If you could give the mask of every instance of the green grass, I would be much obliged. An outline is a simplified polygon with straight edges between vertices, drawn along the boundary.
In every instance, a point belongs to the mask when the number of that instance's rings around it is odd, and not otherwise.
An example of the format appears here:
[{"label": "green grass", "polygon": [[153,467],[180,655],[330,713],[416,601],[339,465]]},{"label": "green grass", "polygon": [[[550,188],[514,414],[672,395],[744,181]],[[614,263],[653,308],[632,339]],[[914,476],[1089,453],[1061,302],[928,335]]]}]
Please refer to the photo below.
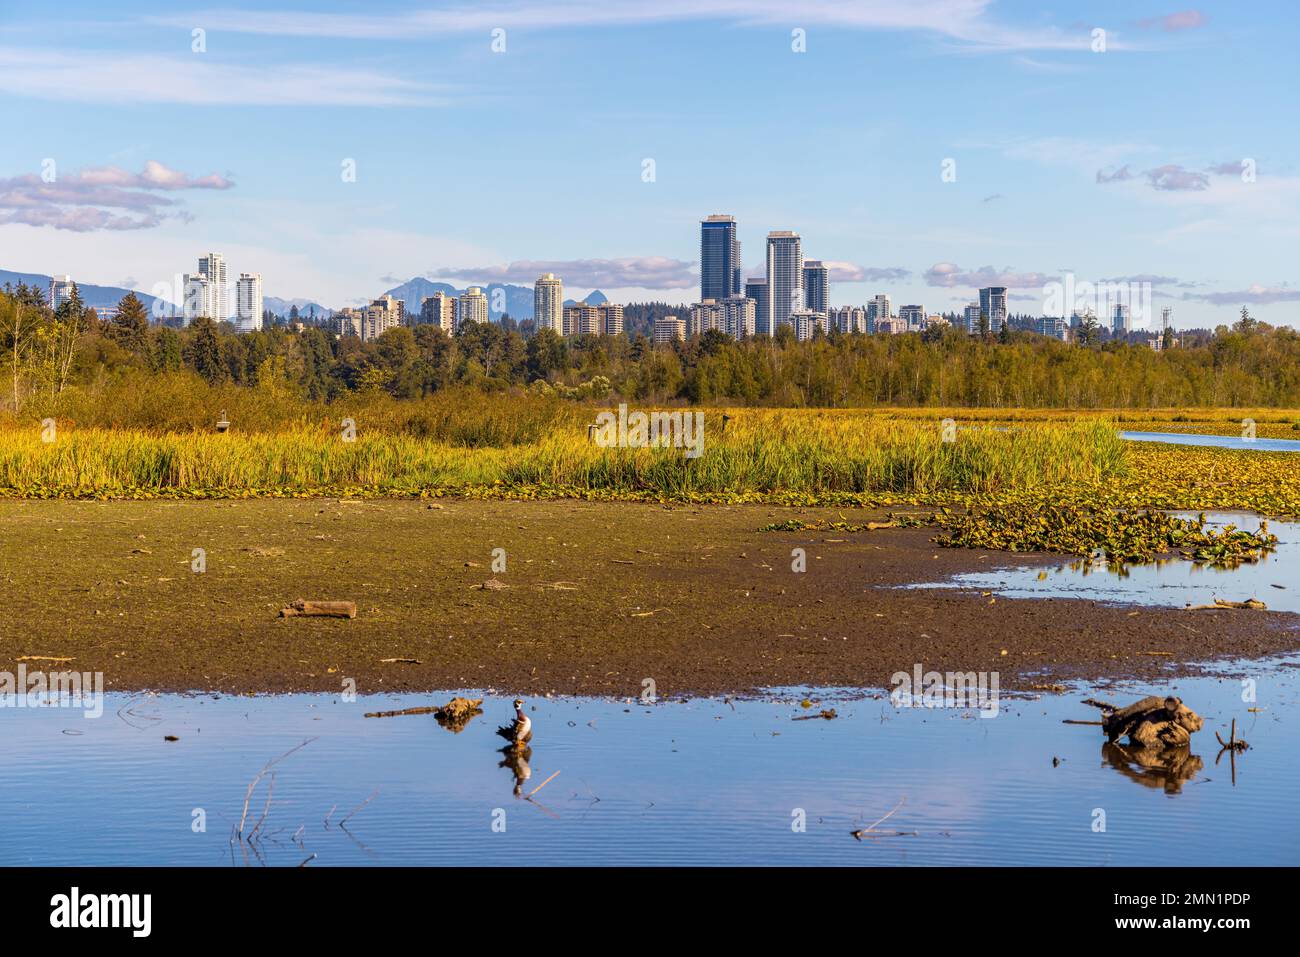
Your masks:
[{"label": "green grass", "polygon": [[495,431],[482,425],[458,434],[451,421],[433,424],[434,439],[406,433],[368,432],[360,420],[355,442],[322,427],[263,433],[162,432],[61,428],[54,442],[44,443],[36,429],[0,429],[0,491],[17,496],[392,494],[437,494],[470,491],[508,491],[523,495],[567,494],[681,500],[834,502],[861,495],[926,496],[942,493],[985,494],[1071,482],[1104,483],[1126,474],[1127,450],[1112,427],[1102,422],[1034,424],[1007,431],[988,428],[960,430],[954,442],[942,442],[939,422],[893,421],[809,411],[752,411],[736,414],[724,431],[721,412],[707,411],[703,455],[691,460],[678,448],[601,448],[588,440],[585,424],[554,420],[544,428],[533,422],[533,438],[520,434],[519,423],[502,423]]}]

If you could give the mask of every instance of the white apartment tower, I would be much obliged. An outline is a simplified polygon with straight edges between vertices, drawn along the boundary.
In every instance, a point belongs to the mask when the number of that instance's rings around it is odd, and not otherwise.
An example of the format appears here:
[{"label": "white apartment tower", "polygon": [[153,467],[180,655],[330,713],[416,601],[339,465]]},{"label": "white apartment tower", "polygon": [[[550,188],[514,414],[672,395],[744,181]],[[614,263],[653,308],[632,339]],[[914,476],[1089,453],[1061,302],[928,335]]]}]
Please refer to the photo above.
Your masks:
[{"label": "white apartment tower", "polygon": [[200,317],[214,318],[217,309],[214,285],[203,275],[186,274],[183,278],[183,315],[186,326]]},{"label": "white apartment tower", "polygon": [[550,272],[537,278],[534,289],[534,316],[537,330],[550,329],[563,334],[564,328],[563,281]]},{"label": "white apartment tower", "polygon": [[222,254],[210,252],[199,258],[197,272],[208,280],[211,312],[206,314],[216,322],[227,321],[230,317],[228,302],[226,265]]},{"label": "white apartment tower", "polygon": [[768,314],[766,328],[768,335],[775,335],[779,326],[787,322],[792,311],[803,307],[803,261],[800,236],[793,231],[773,231],[768,234],[766,263],[767,303]]},{"label": "white apartment tower", "polygon": [[49,300],[51,309],[57,311],[60,306],[71,298],[75,284],[69,275],[51,277],[49,284]]},{"label": "white apartment tower", "polygon": [[236,315],[239,331],[243,332],[260,331],[263,325],[263,295],[261,274],[242,273],[236,285]]},{"label": "white apartment tower", "polygon": [[488,298],[480,286],[471,286],[463,294],[458,297],[456,323],[458,328],[467,322],[487,322],[489,318]]}]

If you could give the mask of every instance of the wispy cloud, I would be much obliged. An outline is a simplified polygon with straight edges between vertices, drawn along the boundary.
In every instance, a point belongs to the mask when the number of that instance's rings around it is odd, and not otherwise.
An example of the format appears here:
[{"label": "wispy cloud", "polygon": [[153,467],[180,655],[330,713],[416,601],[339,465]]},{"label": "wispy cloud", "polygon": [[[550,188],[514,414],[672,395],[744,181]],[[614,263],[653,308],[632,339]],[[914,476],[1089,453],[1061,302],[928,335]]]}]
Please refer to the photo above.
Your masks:
[{"label": "wispy cloud", "polygon": [[1209,177],[1205,173],[1188,169],[1176,164],[1168,164],[1149,170],[1144,173],[1150,186],[1154,189],[1166,191],[1206,190],[1209,186]]},{"label": "wispy cloud", "polygon": [[1041,288],[1053,278],[1041,272],[1018,272],[1008,267],[1001,269],[986,265],[973,270],[964,270],[952,262],[941,262],[935,264],[925,271],[924,277],[928,285],[945,288],[964,287],[977,288],[991,286],[1004,286],[1010,288]]},{"label": "wispy cloud", "polygon": [[1259,305],[1283,302],[1300,302],[1300,288],[1287,285],[1267,286],[1260,284],[1253,284],[1245,290],[1207,293],[1185,293],[1183,299],[1188,300],[1202,301],[1218,306],[1241,305]]},{"label": "wispy cloud", "polygon": [[462,268],[431,274],[430,278],[455,278],[480,281],[531,284],[542,274],[553,273],[567,284],[579,287],[674,289],[688,288],[699,283],[698,272],[694,264],[666,257],[630,257],[614,259],[590,259],[559,261],[541,261],[525,260],[496,265]]},{"label": "wispy cloud", "polygon": [[496,28],[537,30],[589,27],[630,27],[644,24],[715,21],[751,26],[792,26],[923,32],[973,48],[997,51],[1090,50],[1090,31],[1019,27],[993,21],[988,14],[993,0],[806,0],[795,6],[784,0],[557,0],[509,0],[505,2],[455,3],[406,12],[353,14],[296,10],[199,10],[150,18],[148,22],[229,32],[287,36],[401,40],[470,32],[487,32]]},{"label": "wispy cloud", "polygon": [[1167,32],[1178,32],[1201,27],[1206,23],[1208,18],[1198,10],[1190,9],[1161,16],[1141,19],[1137,21],[1139,27],[1146,29],[1158,29]]},{"label": "wispy cloud", "polygon": [[1240,177],[1248,167],[1253,172],[1257,172],[1251,160],[1241,161],[1229,161],[1210,165],[1204,170],[1189,169],[1180,164],[1166,164],[1136,173],[1129,164],[1096,170],[1096,183],[1103,184],[1135,180],[1142,177],[1150,188],[1164,192],[1200,192],[1211,188],[1211,175]]},{"label": "wispy cloud", "polygon": [[216,62],[207,54],[176,57],[113,55],[98,51],[46,51],[0,46],[0,93],[44,99],[117,104],[174,103],[201,105],[252,104],[270,106],[380,106],[439,104],[445,92],[421,83],[367,69],[271,62],[245,66]]},{"label": "wispy cloud", "polygon": [[866,267],[848,262],[824,261],[828,271],[828,278],[834,282],[897,281],[910,277],[910,270],[900,267]]},{"label": "wispy cloud", "polygon": [[73,173],[56,175],[48,182],[41,175],[29,174],[0,179],[0,225],[13,223],[83,232],[102,230],[118,231],[153,228],[167,219],[189,219],[179,200],[158,194],[193,189],[224,190],[233,187],[233,182],[217,173],[195,177],[151,159],[138,174],[113,166],[89,168]]}]

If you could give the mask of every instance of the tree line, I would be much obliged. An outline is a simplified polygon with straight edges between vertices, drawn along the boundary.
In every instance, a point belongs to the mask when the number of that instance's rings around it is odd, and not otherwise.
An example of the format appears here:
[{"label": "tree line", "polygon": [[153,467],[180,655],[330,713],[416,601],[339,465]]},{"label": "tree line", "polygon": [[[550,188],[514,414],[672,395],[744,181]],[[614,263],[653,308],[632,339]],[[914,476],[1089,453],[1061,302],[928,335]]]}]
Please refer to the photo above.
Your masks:
[{"label": "tree line", "polygon": [[231,325],[200,318],[181,330],[152,323],[142,302],[132,293],[123,298],[113,319],[102,322],[75,292],[54,311],[40,289],[20,286],[0,292],[0,369],[4,372],[3,405],[15,413],[35,398],[56,404],[63,391],[118,376],[192,372],[213,385],[272,386],[318,401],[377,391],[400,399],[426,396],[448,387],[473,387],[486,392],[524,389],[582,399],[675,403],[829,407],[896,405],[1077,408],[1138,408],[1184,406],[1300,406],[1300,335],[1290,328],[1260,324],[1243,308],[1237,322],[1196,336],[1182,335],[1182,346],[1156,351],[1145,345],[1085,338],[1074,344],[1010,328],[994,338],[945,327],[898,335],[823,335],[798,343],[787,328],[773,338],[737,342],[716,331],[658,348],[638,329],[618,336],[562,337],[547,329],[529,335],[514,322],[466,323],[452,336],[429,324],[391,329],[373,341],[337,336],[322,327],[275,327],[240,334]]}]

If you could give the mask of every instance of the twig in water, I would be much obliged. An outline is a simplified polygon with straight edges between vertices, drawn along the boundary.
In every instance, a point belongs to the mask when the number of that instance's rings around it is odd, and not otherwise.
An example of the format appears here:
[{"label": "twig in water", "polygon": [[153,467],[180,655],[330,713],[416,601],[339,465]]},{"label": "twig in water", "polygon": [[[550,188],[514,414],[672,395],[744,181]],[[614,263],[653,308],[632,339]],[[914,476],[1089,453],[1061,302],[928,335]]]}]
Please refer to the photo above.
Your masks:
[{"label": "twig in water", "polygon": [[377,789],[359,805],[339,822],[339,827],[343,827],[349,819],[368,804],[380,791]]},{"label": "twig in water", "polygon": [[531,799],[533,795],[539,791],[544,787],[561,772],[557,770],[544,781],[531,791],[529,793],[526,797],[526,799]]},{"label": "twig in water", "polygon": [[243,830],[247,819],[249,802],[257,785],[273,766],[317,739],[313,737],[305,740],[295,747],[266,763],[250,783],[247,791],[240,822],[237,832],[241,840],[243,839]]},{"label": "twig in water", "polygon": [[275,777],[275,773],[272,771],[268,785],[268,792],[263,813],[249,835],[248,840],[252,840],[261,827],[267,816],[273,795]]},{"label": "twig in water", "polygon": [[861,840],[865,837],[892,836],[915,836],[917,832],[890,831],[884,832],[875,832],[875,828],[893,815],[905,803],[905,796],[890,811],[868,827],[850,832],[855,839]]}]

